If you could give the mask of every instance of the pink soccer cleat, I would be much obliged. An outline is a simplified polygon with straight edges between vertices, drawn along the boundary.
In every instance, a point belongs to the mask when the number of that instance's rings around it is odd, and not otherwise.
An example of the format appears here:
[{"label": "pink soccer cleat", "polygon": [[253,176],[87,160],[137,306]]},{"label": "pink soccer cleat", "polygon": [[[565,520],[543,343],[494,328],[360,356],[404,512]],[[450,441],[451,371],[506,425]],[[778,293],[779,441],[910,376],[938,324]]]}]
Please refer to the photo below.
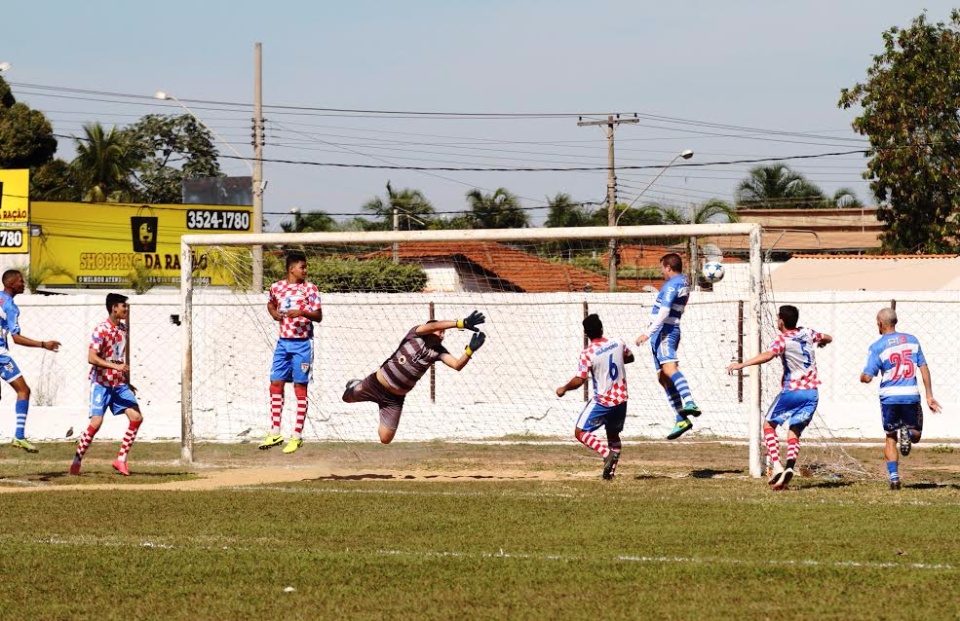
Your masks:
[{"label": "pink soccer cleat", "polygon": [[74,459],[69,469],[69,474],[72,475],[79,476],[81,469],[81,460]]},{"label": "pink soccer cleat", "polygon": [[124,476],[130,476],[128,465],[126,461],[122,461],[118,459],[112,463],[112,467],[120,474]]}]

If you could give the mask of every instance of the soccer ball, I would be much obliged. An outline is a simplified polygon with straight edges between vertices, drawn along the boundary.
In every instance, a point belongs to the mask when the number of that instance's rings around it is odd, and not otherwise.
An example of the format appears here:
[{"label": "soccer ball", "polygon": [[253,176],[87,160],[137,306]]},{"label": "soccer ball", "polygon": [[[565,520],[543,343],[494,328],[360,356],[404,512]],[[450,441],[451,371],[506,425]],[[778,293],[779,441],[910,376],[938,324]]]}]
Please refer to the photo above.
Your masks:
[{"label": "soccer ball", "polygon": [[724,276],[724,268],[723,264],[717,261],[707,261],[704,265],[702,271],[702,275],[705,280],[712,283],[720,281]]}]

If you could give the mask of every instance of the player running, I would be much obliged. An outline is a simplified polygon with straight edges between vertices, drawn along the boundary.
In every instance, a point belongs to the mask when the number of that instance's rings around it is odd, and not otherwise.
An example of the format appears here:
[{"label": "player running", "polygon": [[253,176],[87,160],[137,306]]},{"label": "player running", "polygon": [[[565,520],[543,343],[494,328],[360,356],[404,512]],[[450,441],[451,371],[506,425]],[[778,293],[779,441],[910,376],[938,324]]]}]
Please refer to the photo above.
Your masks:
[{"label": "player running", "polygon": [[[799,311],[795,306],[783,305],[778,310],[778,329],[780,333],[774,340],[769,349],[743,362],[730,364],[727,368],[728,374],[749,366],[763,364],[779,356],[783,365],[783,388],[767,412],[763,426],[764,439],[772,465],[772,475],[768,482],[776,490],[785,489],[794,475],[794,469],[800,446],[800,437],[815,413],[819,398],[818,386],[822,383],[818,377],[815,348],[821,348],[832,342],[832,337],[808,328],[798,327]],[[781,423],[788,426],[786,468],[781,464],[777,428]]]},{"label": "player running", "polygon": [[[625,365],[634,361],[633,354],[622,340],[616,338],[608,339],[603,336],[603,325],[597,314],[590,314],[582,322],[585,333],[590,342],[580,355],[577,374],[564,385],[556,389],[557,396],[562,397],[569,391],[580,387],[586,382],[588,370],[592,377],[593,397],[582,410],[577,421],[574,434],[576,439],[589,448],[597,452],[604,460],[602,479],[609,480],[614,478],[621,451],[620,434],[624,426],[628,397]],[[601,426],[605,427],[608,445],[604,445],[593,433]]]},{"label": "player running", "polygon": [[110,292],[106,297],[106,307],[110,315],[94,329],[88,350],[88,360],[91,365],[90,375],[91,385],[90,408],[90,424],[80,437],[74,459],[69,470],[70,475],[80,475],[81,462],[95,435],[101,427],[106,410],[110,409],[113,415],[125,414],[129,421],[128,429],[122,441],[118,456],[111,466],[123,476],[130,476],[127,460],[128,455],[143,420],[133,387],[129,383],[129,366],[126,358],[127,326],[126,322],[129,312],[126,296]]},{"label": "player running", "polygon": [[909,454],[912,444],[920,441],[923,425],[923,413],[916,373],[918,369],[923,380],[927,405],[935,413],[941,412],[941,406],[933,396],[930,372],[918,339],[913,335],[896,331],[898,319],[894,308],[885,308],[880,310],[876,318],[880,338],[869,347],[866,365],[860,377],[861,382],[870,383],[875,376],[881,375],[879,391],[883,428],[886,434],[884,452],[891,491],[902,489],[899,473],[899,458],[897,447],[899,442],[899,453],[905,456]]},{"label": "player running", "polygon": [[21,373],[19,367],[10,355],[10,341],[26,347],[36,347],[55,352],[59,351],[60,341],[41,341],[29,338],[21,334],[19,323],[20,310],[14,301],[15,296],[24,292],[25,285],[22,273],[17,270],[6,270],[2,276],[3,290],[0,294],[0,377],[7,382],[16,392],[17,398],[15,404],[16,420],[15,435],[11,446],[36,454],[39,450],[25,438],[25,428],[29,410],[31,390]]},{"label": "player running", "polygon": [[683,270],[681,257],[675,253],[669,253],[660,258],[660,270],[665,283],[659,292],[652,313],[652,320],[636,340],[638,347],[649,340],[659,381],[665,392],[668,401],[676,413],[675,424],[667,439],[676,439],[691,429],[693,425],[688,416],[698,417],[701,413],[694,400],[687,380],[679,369],[680,321],[690,295],[690,284]]},{"label": "player running", "polygon": [[311,376],[313,361],[313,323],[322,321],[322,310],[319,290],[315,285],[306,281],[307,271],[307,260],[304,254],[291,251],[286,258],[286,278],[272,284],[269,291],[267,309],[271,317],[279,323],[279,336],[274,353],[270,377],[270,408],[271,430],[259,448],[265,450],[281,444],[284,438],[281,432],[281,420],[284,403],[285,384],[292,382],[297,402],[296,420],[292,437],[283,449],[284,455],[296,452],[303,444],[302,435],[308,404],[307,386]]},{"label": "player running", "polygon": [[[380,413],[378,432],[381,443],[388,444],[393,440],[398,427],[406,394],[412,390],[420,379],[437,360],[457,371],[462,370],[474,354],[485,342],[485,335],[476,326],[485,322],[485,316],[476,310],[464,319],[438,321],[434,319],[410,329],[397,348],[376,372],[362,380],[356,379],[348,381],[341,400],[348,403],[363,402],[373,402],[378,404]],[[446,330],[451,328],[466,329],[475,332],[460,358],[455,358],[442,344]]]}]

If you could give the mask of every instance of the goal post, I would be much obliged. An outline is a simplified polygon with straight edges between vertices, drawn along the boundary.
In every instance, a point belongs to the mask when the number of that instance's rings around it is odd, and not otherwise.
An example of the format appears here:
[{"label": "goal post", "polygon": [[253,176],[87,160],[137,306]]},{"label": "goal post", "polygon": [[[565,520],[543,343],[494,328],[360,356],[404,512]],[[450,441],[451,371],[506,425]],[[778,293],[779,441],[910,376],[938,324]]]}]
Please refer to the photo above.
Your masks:
[{"label": "goal post", "polygon": [[[762,325],[763,274],[760,224],[750,223],[518,229],[187,235],[181,237],[181,458],[192,462],[199,416],[221,416],[223,391],[230,392],[230,425],[218,420],[216,430],[199,434],[201,439],[225,439],[266,427],[266,378],[276,327],[266,323],[265,293],[240,294],[250,286],[239,275],[234,290],[208,291],[193,278],[192,267],[199,257],[228,256],[210,249],[233,249],[250,254],[230,259],[237,273],[252,269],[252,247],[260,246],[268,257],[271,249],[306,248],[338,257],[351,253],[361,261],[376,255],[384,260],[417,262],[405,251],[432,243],[464,248],[479,244],[532,257],[523,268],[529,273],[547,275],[553,265],[587,265],[576,274],[604,268],[609,245],[627,250],[638,246],[635,240],[684,253],[685,272],[699,274],[700,264],[688,266],[687,240],[740,238],[737,265],[728,264],[724,280],[716,284],[692,282],[693,292],[682,324],[681,367],[693,371],[708,402],[703,416],[694,423],[713,436],[747,441],[750,475],[761,476],[761,373],[746,373],[732,380],[717,377],[736,352],[745,359],[758,354]],[[572,431],[571,409],[579,409],[570,398],[559,404],[542,389],[552,383],[559,385],[571,377],[582,340],[579,320],[587,310],[600,313],[608,336],[621,336],[639,355],[629,371],[631,411],[637,409],[637,429],[625,428],[624,435],[662,437],[659,426],[673,419],[662,391],[657,392],[648,348],[636,348],[632,341],[647,323],[658,284],[651,271],[638,268],[632,278],[619,268],[624,288],[606,292],[606,273],[562,288],[542,288],[533,293],[479,258],[460,271],[462,293],[373,291],[324,295],[324,317],[317,345],[338,338],[336,312],[352,313],[383,332],[378,337],[390,351],[418,317],[448,319],[475,307],[487,313],[491,338],[476,361],[459,376],[476,376],[453,388],[431,385],[408,403],[401,430],[417,425],[416,411],[443,413],[444,420],[469,419],[473,407],[484,423],[463,422],[461,426],[440,431],[438,437],[466,438],[564,433]],[[207,337],[222,336],[230,329],[251,330],[260,341],[249,367],[235,373],[262,386],[262,403],[229,387],[218,391],[208,367],[223,368],[225,355],[204,342]],[[338,398],[344,376],[335,364],[342,352],[329,352],[328,378],[315,370],[315,381],[326,393],[310,402],[325,413],[315,437],[353,440],[355,431],[337,423]],[[222,323],[198,321],[198,307],[218,306],[217,313],[237,313]],[[542,352],[542,360],[525,359],[504,344],[515,339],[530,352]],[[361,364],[369,374],[381,360],[382,350],[373,347]],[[358,350],[366,347],[367,333],[350,333]],[[712,406],[724,411],[727,419],[710,422]],[[555,256],[543,257],[547,246],[565,248]],[[464,393],[475,395],[471,406],[457,403]],[[723,404],[720,396],[730,394],[739,403]],[[462,338],[447,336],[451,347],[460,347]],[[498,408],[503,424],[489,418]]]}]

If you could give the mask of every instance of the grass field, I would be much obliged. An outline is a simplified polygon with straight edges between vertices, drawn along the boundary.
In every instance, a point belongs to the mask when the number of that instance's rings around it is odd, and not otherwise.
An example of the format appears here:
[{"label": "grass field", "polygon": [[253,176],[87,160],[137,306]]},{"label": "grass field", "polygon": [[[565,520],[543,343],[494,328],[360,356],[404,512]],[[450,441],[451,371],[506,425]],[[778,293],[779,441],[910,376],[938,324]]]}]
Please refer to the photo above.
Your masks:
[{"label": "grass field", "polygon": [[[117,443],[93,443],[82,478],[65,476],[73,444],[45,444],[37,456],[0,447],[0,619],[604,619],[960,619],[960,452],[945,446],[918,445],[902,466],[906,488],[892,493],[882,478],[856,480],[800,477],[783,493],[745,475],[744,447],[712,443],[648,443],[627,446],[616,481],[599,480],[600,462],[579,446],[412,444],[307,444],[294,456],[259,452],[251,445],[200,445],[195,466],[178,464],[178,445],[140,443],[134,448],[129,479],[109,471]],[[882,473],[879,447],[849,449],[871,472]]]}]

